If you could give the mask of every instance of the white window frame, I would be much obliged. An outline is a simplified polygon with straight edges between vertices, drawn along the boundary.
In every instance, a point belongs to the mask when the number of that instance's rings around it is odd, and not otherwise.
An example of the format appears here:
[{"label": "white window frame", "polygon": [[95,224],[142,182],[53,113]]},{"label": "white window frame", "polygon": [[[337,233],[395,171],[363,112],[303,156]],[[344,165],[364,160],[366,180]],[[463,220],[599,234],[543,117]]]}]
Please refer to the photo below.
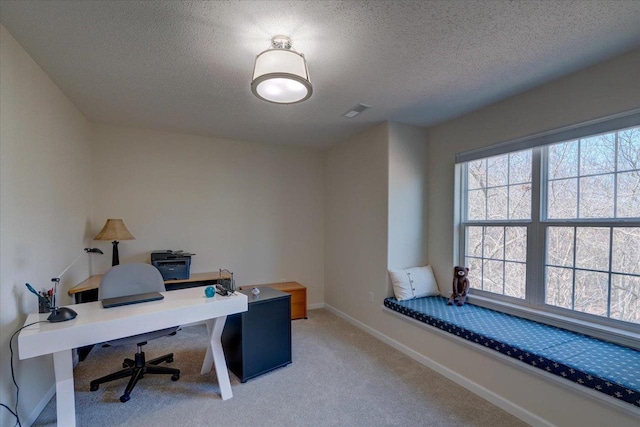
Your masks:
[{"label": "white window frame", "polygon": [[[465,226],[527,226],[527,261],[526,292],[524,300],[475,289],[470,290],[472,301],[476,304],[609,340],[640,349],[640,325],[545,304],[546,229],[555,226],[593,227],[640,226],[640,219],[572,219],[566,220],[546,219],[546,194],[547,186],[546,163],[542,161],[550,144],[619,130],[640,125],[640,108],[625,113],[538,134],[462,153],[456,155],[456,225],[454,233],[456,240],[454,259],[458,265],[465,265],[466,239]],[[498,220],[466,221],[467,172],[466,167],[468,162],[519,151],[532,149],[532,179],[531,204],[532,216],[531,220]]]}]

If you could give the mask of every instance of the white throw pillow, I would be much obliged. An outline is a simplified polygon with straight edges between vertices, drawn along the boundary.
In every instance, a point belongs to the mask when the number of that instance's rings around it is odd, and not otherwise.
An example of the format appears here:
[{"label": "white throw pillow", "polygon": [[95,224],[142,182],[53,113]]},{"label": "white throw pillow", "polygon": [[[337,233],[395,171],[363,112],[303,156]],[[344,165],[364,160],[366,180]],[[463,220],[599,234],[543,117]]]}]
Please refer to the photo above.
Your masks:
[{"label": "white throw pillow", "polygon": [[395,296],[397,300],[404,300],[428,296],[435,296],[440,294],[431,266],[415,267],[403,269],[390,269],[389,273],[393,286]]}]

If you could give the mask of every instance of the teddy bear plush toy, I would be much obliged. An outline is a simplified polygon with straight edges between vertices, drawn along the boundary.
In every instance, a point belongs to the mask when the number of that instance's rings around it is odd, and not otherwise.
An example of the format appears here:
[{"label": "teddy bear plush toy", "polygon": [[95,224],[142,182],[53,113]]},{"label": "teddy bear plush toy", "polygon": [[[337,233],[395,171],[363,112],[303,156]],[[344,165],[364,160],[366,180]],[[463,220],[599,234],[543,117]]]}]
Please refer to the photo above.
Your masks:
[{"label": "teddy bear plush toy", "polygon": [[468,287],[469,289],[469,281],[468,276],[469,268],[458,266],[454,267],[453,292],[448,302],[448,305],[453,305],[454,301],[456,301],[457,306],[462,306],[466,302]]}]

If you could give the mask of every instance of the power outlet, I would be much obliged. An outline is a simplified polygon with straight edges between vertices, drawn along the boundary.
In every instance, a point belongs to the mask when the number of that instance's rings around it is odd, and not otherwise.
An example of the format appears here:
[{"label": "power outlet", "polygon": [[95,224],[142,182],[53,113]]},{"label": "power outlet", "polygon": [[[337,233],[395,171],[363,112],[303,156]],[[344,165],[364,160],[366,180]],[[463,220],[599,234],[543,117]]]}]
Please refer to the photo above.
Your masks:
[{"label": "power outlet", "polygon": [[374,293],[371,291],[369,291],[369,302],[372,303],[374,302]]}]

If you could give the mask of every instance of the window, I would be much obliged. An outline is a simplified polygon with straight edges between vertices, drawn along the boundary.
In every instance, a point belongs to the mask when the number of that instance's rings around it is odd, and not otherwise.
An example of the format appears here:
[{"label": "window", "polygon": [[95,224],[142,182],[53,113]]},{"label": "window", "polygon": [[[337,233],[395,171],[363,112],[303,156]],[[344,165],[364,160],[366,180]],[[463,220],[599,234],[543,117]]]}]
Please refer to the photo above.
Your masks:
[{"label": "window", "polygon": [[[640,125],[584,135],[580,137],[548,143],[549,137],[528,142],[529,148],[508,152],[509,146],[502,145],[500,154],[483,157],[481,152],[473,152],[471,160],[460,162],[461,208],[461,261],[471,269],[469,274],[472,292],[483,296],[615,326],[640,324]],[[496,148],[490,147],[486,152],[494,153]]]}]

